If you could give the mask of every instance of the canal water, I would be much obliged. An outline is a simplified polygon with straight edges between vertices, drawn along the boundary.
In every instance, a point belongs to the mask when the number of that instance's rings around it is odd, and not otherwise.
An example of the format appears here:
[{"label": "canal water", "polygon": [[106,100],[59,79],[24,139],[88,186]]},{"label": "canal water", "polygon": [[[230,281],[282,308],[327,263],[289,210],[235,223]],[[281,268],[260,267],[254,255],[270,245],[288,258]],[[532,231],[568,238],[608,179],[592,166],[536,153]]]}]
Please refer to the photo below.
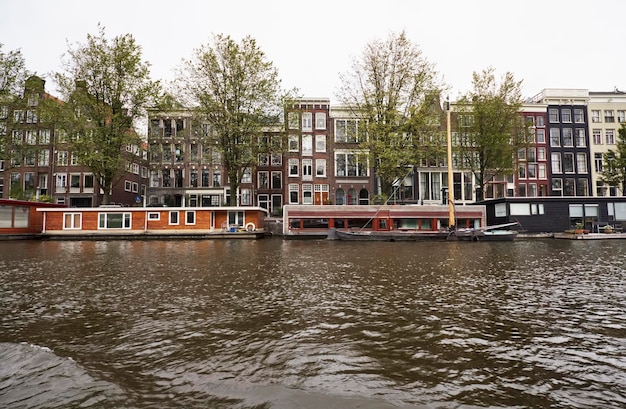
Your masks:
[{"label": "canal water", "polygon": [[0,241],[0,408],[196,408],[303,409],[468,408],[626,408],[626,241],[519,240],[512,243],[421,242],[383,243],[320,241],[285,241],[273,238],[255,241]]}]

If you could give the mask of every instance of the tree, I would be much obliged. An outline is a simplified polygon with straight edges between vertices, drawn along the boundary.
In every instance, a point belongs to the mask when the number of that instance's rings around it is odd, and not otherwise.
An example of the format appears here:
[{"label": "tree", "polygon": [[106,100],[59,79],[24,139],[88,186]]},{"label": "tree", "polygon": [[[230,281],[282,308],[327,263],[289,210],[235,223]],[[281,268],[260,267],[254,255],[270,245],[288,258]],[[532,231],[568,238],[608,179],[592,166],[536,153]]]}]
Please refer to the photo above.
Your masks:
[{"label": "tree", "polygon": [[516,81],[512,73],[507,72],[498,84],[496,80],[493,68],[489,68],[479,73],[473,72],[473,89],[459,100],[456,107],[457,131],[459,138],[458,153],[461,167],[468,169],[473,173],[478,189],[476,200],[482,200],[487,183],[497,176],[505,176],[514,173],[515,157],[518,149],[528,144],[530,133],[519,112],[522,104],[521,89],[521,81]]},{"label": "tree", "polygon": [[48,117],[56,121],[55,128],[66,132],[73,154],[78,155],[78,162],[91,170],[104,192],[103,204],[109,204],[111,190],[121,179],[125,172],[124,161],[128,159],[125,147],[130,144],[135,145],[140,144],[141,140],[134,128],[135,123],[142,117],[145,107],[153,102],[160,89],[160,84],[149,79],[149,63],[142,61],[141,48],[130,34],[121,35],[110,40],[106,38],[104,26],[98,25],[98,35],[88,34],[86,43],[70,47],[64,63],[65,72],[55,74],[55,79],[66,102],[49,107],[56,112]]},{"label": "tree", "polygon": [[[21,152],[16,152],[22,145],[20,144],[14,145],[11,137],[16,119],[13,115],[13,111],[22,109],[25,104],[22,97],[27,79],[30,75],[26,68],[25,60],[20,50],[16,50],[4,52],[2,43],[0,43],[0,160],[5,160],[10,167],[12,151],[15,155],[21,155]],[[10,194],[14,196],[17,194],[17,187],[10,188]],[[9,171],[4,173],[8,175]]]},{"label": "tree", "polygon": [[198,115],[209,124],[211,131],[204,142],[212,146],[220,153],[222,163],[230,185],[230,205],[237,205],[238,189],[245,173],[252,170],[258,163],[259,153],[270,153],[280,148],[270,143],[261,143],[263,131],[279,123],[284,112],[283,105],[287,94],[282,92],[277,70],[258,46],[256,41],[248,35],[238,43],[229,36],[214,34],[212,43],[203,45],[194,51],[193,58],[183,62],[180,80],[184,85],[180,88],[185,90],[185,99],[198,108]]},{"label": "tree", "polygon": [[603,155],[603,161],[602,172],[599,178],[602,182],[606,183],[610,186],[619,187],[622,193],[626,192],[626,123],[622,123],[618,132],[618,136],[616,146],[616,150],[610,149]]},{"label": "tree", "polygon": [[420,159],[431,155],[430,148],[441,149],[439,144],[432,145],[424,143],[427,135],[438,132],[438,120],[432,121],[432,111],[433,103],[439,100],[442,86],[438,81],[434,66],[423,57],[421,50],[407,38],[405,32],[390,34],[387,40],[376,40],[367,44],[361,56],[354,59],[351,71],[340,75],[341,85],[338,92],[340,101],[352,109],[355,117],[364,119],[367,135],[364,142],[359,145],[369,153],[383,197],[390,194],[393,182],[406,176],[407,168],[411,169]]},{"label": "tree", "polygon": [[31,75],[26,69],[25,60],[20,50],[13,50],[5,53],[3,50],[3,44],[0,42],[0,102],[6,102],[21,95],[24,89],[26,79]]}]

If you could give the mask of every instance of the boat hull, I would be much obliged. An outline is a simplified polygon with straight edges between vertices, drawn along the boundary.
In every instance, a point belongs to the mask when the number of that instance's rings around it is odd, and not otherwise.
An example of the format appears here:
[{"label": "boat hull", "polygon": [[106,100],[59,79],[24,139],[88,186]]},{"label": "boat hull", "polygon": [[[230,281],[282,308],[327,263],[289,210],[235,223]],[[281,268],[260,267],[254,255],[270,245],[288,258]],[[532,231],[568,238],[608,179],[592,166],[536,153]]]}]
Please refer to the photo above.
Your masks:
[{"label": "boat hull", "polygon": [[449,234],[447,231],[400,231],[396,230],[390,231],[351,230],[343,229],[337,229],[333,232],[329,233],[329,237],[333,237],[339,240],[354,241],[385,241],[389,242],[402,241],[446,240]]}]

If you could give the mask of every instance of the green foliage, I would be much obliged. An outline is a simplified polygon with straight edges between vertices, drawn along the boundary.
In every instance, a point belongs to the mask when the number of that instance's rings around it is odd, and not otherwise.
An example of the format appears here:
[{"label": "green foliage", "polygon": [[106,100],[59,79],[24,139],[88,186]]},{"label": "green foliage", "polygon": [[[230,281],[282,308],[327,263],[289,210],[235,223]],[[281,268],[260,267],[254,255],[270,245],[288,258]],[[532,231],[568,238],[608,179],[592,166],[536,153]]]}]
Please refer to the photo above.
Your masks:
[{"label": "green foliage", "polygon": [[610,149],[603,156],[603,163],[602,172],[598,179],[605,183],[606,183],[610,186],[619,187],[623,193],[626,192],[626,124],[622,123],[618,133],[616,144],[616,150]]},{"label": "green foliage", "polygon": [[248,36],[237,43],[229,36],[215,35],[211,44],[205,44],[195,51],[193,58],[185,62],[180,80],[187,100],[198,108],[198,115],[206,121],[212,129],[207,142],[220,152],[223,164],[231,187],[230,205],[237,205],[236,192],[240,184],[246,168],[254,170],[260,153],[272,153],[281,144],[260,143],[262,134],[270,128],[279,124],[284,111],[284,104],[288,95],[281,90],[277,70],[258,46],[255,40]]},{"label": "green foliage", "polygon": [[[474,175],[481,192],[484,192],[485,185],[496,176],[506,176],[514,172],[515,156],[518,149],[529,144],[530,132],[527,125],[521,119],[519,112],[522,104],[521,87],[522,81],[516,81],[512,73],[507,72],[499,82],[495,79],[494,68],[489,68],[479,73],[473,72],[473,90],[468,93],[460,99],[456,108],[457,130],[459,142],[458,151],[462,168],[470,170]],[[482,200],[481,196],[476,200]]]},{"label": "green foliage", "polygon": [[139,144],[141,140],[133,128],[135,121],[142,117],[146,105],[152,104],[160,90],[160,84],[152,82],[149,78],[149,64],[142,61],[141,48],[130,33],[110,39],[106,38],[104,28],[99,25],[98,35],[87,35],[87,42],[69,49],[64,65],[65,72],[55,74],[55,78],[65,99],[65,103],[59,104],[48,103],[46,106],[50,120],[55,120],[55,129],[65,131],[69,139],[69,145],[74,154],[78,155],[79,163],[89,167],[105,192],[103,202],[108,204],[110,191],[120,180],[124,173],[123,164],[127,157],[124,147],[129,144]]},{"label": "green foliage", "polygon": [[340,76],[342,83],[339,92],[339,97],[343,103],[352,109],[355,117],[365,119],[367,138],[360,146],[370,154],[370,164],[374,169],[384,194],[390,194],[392,185],[395,180],[405,176],[408,168],[419,162],[423,157],[437,156],[442,148],[439,137],[432,137],[440,133],[439,128],[441,112],[438,102],[442,86],[437,79],[438,75],[433,66],[423,56],[421,50],[407,38],[405,33],[393,33],[385,40],[376,40],[368,44],[359,58],[354,60],[351,71]]}]

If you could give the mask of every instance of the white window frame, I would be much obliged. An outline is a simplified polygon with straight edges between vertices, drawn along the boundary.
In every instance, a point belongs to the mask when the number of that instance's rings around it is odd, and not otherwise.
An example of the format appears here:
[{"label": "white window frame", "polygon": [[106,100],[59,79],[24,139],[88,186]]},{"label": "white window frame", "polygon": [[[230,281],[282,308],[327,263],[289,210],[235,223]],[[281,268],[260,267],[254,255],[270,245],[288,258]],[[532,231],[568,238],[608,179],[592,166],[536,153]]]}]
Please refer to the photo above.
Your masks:
[{"label": "white window frame", "polygon": [[179,225],[180,223],[180,218],[179,211],[169,211],[168,218],[168,224],[171,225]]},{"label": "white window frame", "polygon": [[[80,230],[82,227],[82,213],[78,212],[79,213],[69,212],[63,214],[63,230]],[[69,219],[69,225],[67,224]]]},{"label": "white window frame", "polygon": [[[127,230],[132,228],[132,214],[129,212],[123,212],[119,213],[99,213],[98,218],[98,230],[107,230],[112,229],[116,230],[120,229]],[[122,227],[108,227],[109,221],[109,217],[113,215],[122,215]]]},{"label": "white window frame", "polygon": [[315,115],[315,129],[318,130],[325,130],[326,128],[326,113],[322,112],[316,112]]},{"label": "white window frame", "polygon": [[[196,211],[194,210],[188,210],[186,211],[185,212],[185,225],[195,225],[196,223]],[[192,220],[190,222],[190,216]]]},{"label": "white window frame", "polygon": [[299,175],[299,160],[296,158],[291,158],[289,159],[288,160],[288,177],[298,177]]},{"label": "white window frame", "polygon": [[315,175],[317,177],[327,177],[327,163],[326,159],[316,159],[315,164],[316,168]]},{"label": "white window frame", "polygon": [[311,112],[302,112],[301,119],[302,127],[302,131],[309,131],[309,132],[313,130],[312,122],[313,118]]}]

